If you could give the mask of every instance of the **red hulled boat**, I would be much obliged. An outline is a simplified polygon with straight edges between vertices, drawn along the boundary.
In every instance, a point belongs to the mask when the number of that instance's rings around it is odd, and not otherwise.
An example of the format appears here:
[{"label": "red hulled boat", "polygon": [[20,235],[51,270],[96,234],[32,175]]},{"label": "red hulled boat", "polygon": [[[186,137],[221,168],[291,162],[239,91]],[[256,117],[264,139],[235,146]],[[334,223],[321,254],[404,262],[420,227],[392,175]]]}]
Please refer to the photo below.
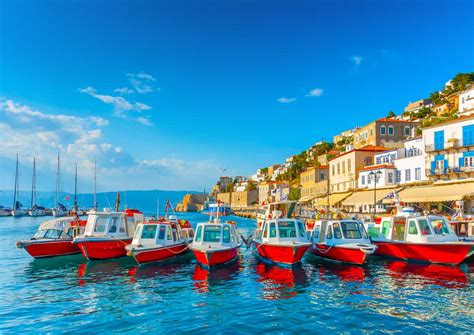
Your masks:
[{"label": "red hulled boat", "polygon": [[377,255],[411,261],[457,265],[461,263],[473,253],[474,243],[470,242],[460,241],[458,236],[454,233],[445,218],[440,216],[416,216],[411,208],[405,208],[395,216],[383,217],[380,224],[370,226],[371,232],[372,240],[378,247],[375,253]]},{"label": "red hulled boat", "polygon": [[309,250],[309,252],[320,257],[343,262],[355,264],[363,264],[367,256],[373,254],[377,248],[369,239],[362,223],[354,220],[339,220],[333,221],[329,220],[318,220],[309,232],[312,243],[312,247]]},{"label": "red hulled boat", "polygon": [[164,261],[184,254],[188,252],[188,240],[190,233],[189,229],[193,230],[188,222],[184,223],[179,223],[175,216],[170,216],[169,219],[152,220],[138,224],[136,230],[132,243],[126,246],[127,254],[132,257],[140,264],[152,262]]},{"label": "red hulled boat", "polygon": [[102,212],[89,212],[87,223],[83,235],[74,238],[73,243],[79,247],[84,257],[88,259],[106,259],[120,257],[127,255],[125,247],[132,242],[132,237],[135,231],[135,227],[139,222],[143,222],[143,215],[139,210],[128,209],[123,212],[110,212],[106,211]]},{"label": "red hulled boat", "polygon": [[83,221],[76,217],[66,217],[62,218],[45,221],[39,227],[36,233],[31,239],[19,241],[16,244],[18,248],[24,248],[32,257],[39,258],[43,258],[76,254],[81,252],[77,245],[72,243],[74,236],[81,234],[84,229],[86,221]]},{"label": "red hulled boat", "polygon": [[253,240],[254,252],[264,261],[286,266],[292,266],[300,262],[305,252],[311,245],[305,233],[304,225],[301,220],[291,219],[275,219],[264,222],[262,229],[257,230],[255,239]]}]

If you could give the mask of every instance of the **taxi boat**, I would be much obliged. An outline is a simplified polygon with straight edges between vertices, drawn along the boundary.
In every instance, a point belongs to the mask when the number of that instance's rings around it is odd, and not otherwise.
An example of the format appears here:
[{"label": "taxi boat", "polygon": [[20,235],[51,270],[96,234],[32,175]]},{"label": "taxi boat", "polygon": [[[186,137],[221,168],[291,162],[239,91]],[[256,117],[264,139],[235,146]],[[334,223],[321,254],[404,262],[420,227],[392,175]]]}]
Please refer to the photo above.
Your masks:
[{"label": "taxi boat", "polygon": [[74,238],[73,243],[77,245],[86,259],[107,259],[125,256],[127,252],[125,247],[132,242],[132,238],[137,224],[143,221],[143,215],[140,211],[132,209],[128,209],[123,212],[113,212],[105,210],[101,212],[94,211],[88,212],[88,218],[84,234]]},{"label": "taxi boat", "polygon": [[395,216],[382,217],[380,221],[379,227],[370,226],[372,242],[377,245],[376,255],[412,261],[456,265],[461,263],[472,254],[474,243],[470,242],[460,241],[458,236],[454,233],[446,219],[444,217],[431,215],[425,216],[416,216],[412,208],[403,208],[403,210],[398,212]]},{"label": "taxi boat", "polygon": [[43,258],[76,254],[81,252],[77,245],[72,243],[74,237],[81,234],[84,230],[86,221],[83,221],[76,217],[65,217],[42,222],[36,233],[31,239],[19,241],[16,244],[18,248],[24,248],[32,257],[39,258]]},{"label": "taxi boat", "polygon": [[132,243],[126,246],[127,255],[131,256],[140,264],[152,262],[164,261],[184,254],[189,251],[188,247],[189,229],[187,227],[185,232],[181,229],[181,225],[175,217],[171,215],[169,219],[161,218],[157,220],[151,220],[144,222],[140,222],[137,226]]},{"label": "taxi boat", "polygon": [[306,235],[303,222],[298,219],[271,219],[263,223],[263,228],[257,230],[256,235],[252,242],[254,248],[254,252],[265,262],[275,263],[279,265],[290,266],[300,263],[304,254],[311,245],[309,240]]},{"label": "taxi boat", "polygon": [[317,256],[337,261],[361,265],[365,262],[367,256],[372,254],[378,249],[376,245],[372,244],[368,236],[362,223],[355,220],[342,220],[317,220],[308,232],[312,245],[309,252]]}]

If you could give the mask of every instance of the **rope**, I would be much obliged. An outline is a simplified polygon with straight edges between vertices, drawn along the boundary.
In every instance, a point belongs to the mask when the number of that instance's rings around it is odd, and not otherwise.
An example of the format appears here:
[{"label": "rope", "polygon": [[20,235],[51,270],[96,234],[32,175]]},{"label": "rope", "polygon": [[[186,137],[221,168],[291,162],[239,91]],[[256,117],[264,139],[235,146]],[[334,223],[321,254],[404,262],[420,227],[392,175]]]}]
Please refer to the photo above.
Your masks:
[{"label": "rope", "polygon": [[314,247],[316,250],[323,254],[325,254],[329,252],[332,248],[332,245],[330,245],[328,249],[324,250],[320,249],[316,243],[314,246]]}]

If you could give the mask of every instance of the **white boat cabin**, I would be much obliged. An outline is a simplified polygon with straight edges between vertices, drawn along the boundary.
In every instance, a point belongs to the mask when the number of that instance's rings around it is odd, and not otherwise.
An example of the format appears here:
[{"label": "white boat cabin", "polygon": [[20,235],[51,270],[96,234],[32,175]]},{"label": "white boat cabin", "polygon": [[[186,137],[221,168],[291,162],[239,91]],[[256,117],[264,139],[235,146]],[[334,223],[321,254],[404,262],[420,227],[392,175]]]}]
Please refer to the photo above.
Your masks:
[{"label": "white boat cabin", "polygon": [[377,241],[392,241],[418,243],[449,242],[454,242],[460,240],[454,232],[445,218],[441,216],[430,216],[399,216],[383,217],[380,224],[381,226],[379,236],[373,239]]},{"label": "white boat cabin", "polygon": [[143,214],[139,213],[113,212],[103,211],[105,212],[92,212],[88,212],[88,218],[83,237],[110,237],[121,238],[132,237],[135,231],[136,225],[141,222],[143,222]]},{"label": "white boat cabin", "polygon": [[73,223],[74,219],[70,217],[65,218],[60,218],[46,221],[42,222],[32,239],[34,240],[51,239],[71,239],[79,234],[85,229],[75,222]]},{"label": "white boat cabin", "polygon": [[312,230],[308,232],[311,242],[324,244],[337,245],[352,243],[360,243],[369,244],[371,243],[363,224],[356,220],[320,220],[316,221]]},{"label": "white boat cabin", "polygon": [[305,232],[305,226],[302,220],[294,219],[274,219],[265,222],[262,229],[258,230],[256,233],[256,240],[269,243],[282,243],[289,242],[287,243],[298,242],[305,243],[309,242],[308,238]]},{"label": "white boat cabin", "polygon": [[153,220],[148,222],[138,223],[132,243],[133,246],[147,247],[168,246],[179,244],[187,242],[186,238],[187,236],[183,235],[178,223],[165,220]]},{"label": "white boat cabin", "polygon": [[241,242],[234,222],[215,222],[217,223],[208,222],[206,223],[198,223],[194,236],[193,245],[195,248],[202,247],[209,247],[209,248],[221,246],[228,247],[238,247]]}]

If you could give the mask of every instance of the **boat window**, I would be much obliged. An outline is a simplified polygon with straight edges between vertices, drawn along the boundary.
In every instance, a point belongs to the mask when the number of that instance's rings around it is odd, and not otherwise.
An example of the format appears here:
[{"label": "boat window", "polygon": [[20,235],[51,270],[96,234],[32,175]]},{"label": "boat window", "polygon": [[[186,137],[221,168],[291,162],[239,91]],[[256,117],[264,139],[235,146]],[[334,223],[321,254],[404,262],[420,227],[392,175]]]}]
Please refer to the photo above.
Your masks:
[{"label": "boat window", "polygon": [[349,221],[351,222],[341,222],[342,230],[345,238],[348,239],[361,239],[362,237],[361,231],[358,223],[354,221]]},{"label": "boat window", "polygon": [[315,238],[319,239],[320,231],[320,225],[318,224],[319,225],[315,225],[312,235],[313,238]]},{"label": "boat window", "polygon": [[44,238],[44,237],[47,232],[47,230],[41,230],[37,231],[35,235],[34,234],[33,239],[39,239]]},{"label": "boat window", "polygon": [[110,221],[109,229],[109,233],[116,233],[117,231],[117,217],[112,217]]},{"label": "boat window", "polygon": [[141,232],[143,228],[143,226],[138,226],[136,230],[134,235],[134,239],[138,239],[141,235]]},{"label": "boat window", "polygon": [[154,239],[156,235],[157,227],[158,226],[154,224],[152,225],[144,225],[141,236],[141,239]]},{"label": "boat window", "polygon": [[165,239],[166,227],[162,225],[160,225],[158,237],[159,240],[163,240]]},{"label": "boat window", "polygon": [[296,221],[298,222],[298,226],[299,236],[301,237],[305,237],[305,232],[304,225],[302,221]]},{"label": "boat window", "polygon": [[359,230],[361,233],[364,239],[368,239],[368,236],[365,228],[363,224],[359,222],[358,224],[359,226]]},{"label": "boat window", "polygon": [[[127,223],[126,220],[127,219],[123,219],[121,220],[120,221],[120,225],[119,232],[123,233],[124,231],[125,233],[125,224]],[[132,225],[134,222],[134,220],[131,220]],[[115,218],[113,219],[119,220],[119,218]]]},{"label": "boat window", "polygon": [[292,238],[296,237],[296,226],[295,221],[280,221],[278,224],[279,234],[280,238]]},{"label": "boat window", "polygon": [[44,238],[56,239],[60,238],[61,234],[62,234],[62,230],[52,229],[48,229],[45,235],[44,234]]},{"label": "boat window", "polygon": [[172,236],[171,227],[167,227],[167,240],[172,240]]},{"label": "boat window", "polygon": [[230,230],[229,226],[224,226],[223,229],[223,242],[226,243],[230,243]]},{"label": "boat window", "polygon": [[438,218],[434,219],[430,219],[431,226],[436,235],[446,235],[451,233],[451,231],[448,226],[446,222],[446,221],[441,218]]},{"label": "boat window", "polygon": [[177,233],[176,229],[172,229],[173,240],[176,241],[178,240]]},{"label": "boat window", "polygon": [[334,234],[334,238],[339,239],[343,238],[342,237],[342,235],[339,223],[335,222],[333,225]]},{"label": "boat window", "polygon": [[202,226],[198,226],[195,236],[195,240],[196,242],[200,242],[202,237]]},{"label": "boat window", "polygon": [[421,230],[422,235],[431,235],[431,232],[429,224],[426,219],[419,219],[418,221],[420,230]]},{"label": "boat window", "polygon": [[208,225],[204,227],[204,234],[203,241],[206,242],[220,242],[221,236],[221,226],[217,225]]},{"label": "boat window", "polygon": [[106,229],[107,221],[107,217],[97,217],[96,222],[94,228],[94,232],[100,233],[104,233]]},{"label": "boat window", "polygon": [[409,223],[408,234],[413,235],[417,235],[418,233],[418,231],[416,225],[416,221],[414,220],[410,220]]},{"label": "boat window", "polygon": [[270,236],[268,237],[272,238],[276,237],[276,235],[275,222],[271,222],[269,226],[270,234]]},{"label": "boat window", "polygon": [[194,232],[191,228],[190,230],[187,230],[187,234],[189,238],[193,238],[194,236]]},{"label": "boat window", "polygon": [[406,223],[404,222],[394,222],[392,234],[392,240],[403,241],[405,237],[405,233]]},{"label": "boat window", "polygon": [[333,238],[332,227],[333,226],[328,226],[327,229],[326,237],[327,239],[331,239]]},{"label": "boat window", "polygon": [[265,224],[263,230],[264,234],[263,235],[264,238],[267,238],[268,236],[268,224]]}]

